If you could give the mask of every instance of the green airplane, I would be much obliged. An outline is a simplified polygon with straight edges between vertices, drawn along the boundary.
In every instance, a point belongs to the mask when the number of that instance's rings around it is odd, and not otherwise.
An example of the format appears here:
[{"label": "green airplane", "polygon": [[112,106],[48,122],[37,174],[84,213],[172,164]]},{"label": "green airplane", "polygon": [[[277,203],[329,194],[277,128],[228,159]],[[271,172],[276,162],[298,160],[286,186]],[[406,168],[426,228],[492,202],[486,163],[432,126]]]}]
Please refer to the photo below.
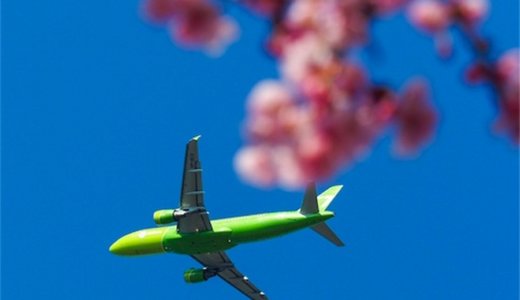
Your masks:
[{"label": "green airplane", "polygon": [[[307,187],[301,208],[295,211],[265,213],[210,221],[209,214],[204,205],[204,192],[202,188],[202,173],[201,164],[198,158],[198,140],[200,136],[196,136],[187,143],[180,199],[180,208],[159,210],[154,213],[153,218],[158,227],[144,229],[125,235],[112,244],[109,251],[117,255],[134,256],[161,253],[175,253],[189,255],[204,267],[199,269],[194,268],[188,269],[184,274],[184,280],[188,283],[203,282],[214,276],[218,276],[241,292],[250,299],[267,299],[266,295],[238,270],[224,251],[243,243],[252,242],[275,237],[309,227],[339,247],[345,245],[323,221],[333,217],[334,213],[326,210],[329,205],[341,189],[342,185],[332,186],[317,197],[314,183]],[[176,222],[176,225],[164,226]]]}]

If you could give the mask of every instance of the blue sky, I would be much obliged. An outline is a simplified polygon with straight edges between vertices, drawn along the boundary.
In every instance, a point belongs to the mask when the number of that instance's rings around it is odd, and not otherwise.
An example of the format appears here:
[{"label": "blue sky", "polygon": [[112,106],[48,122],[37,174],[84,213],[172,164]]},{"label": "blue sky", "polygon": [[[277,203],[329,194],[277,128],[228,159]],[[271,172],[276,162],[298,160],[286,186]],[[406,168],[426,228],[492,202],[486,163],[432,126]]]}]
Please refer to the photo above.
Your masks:
[{"label": "blue sky", "polygon": [[[243,184],[232,170],[232,157],[242,143],[240,125],[244,117],[244,99],[257,80],[277,77],[276,65],[260,49],[268,25],[238,9],[230,9],[242,27],[242,37],[218,60],[174,47],[163,30],[146,24],[138,15],[138,1],[57,1],[9,1],[2,4],[2,299],[208,299],[242,299],[241,295],[218,278],[199,285],[186,285],[181,276],[186,269],[199,265],[188,257],[169,255],[129,258],[115,257],[108,252],[109,245],[124,233],[153,226],[152,213],[158,208],[177,207],[185,142],[195,134],[204,134],[200,142],[207,206],[213,218],[299,208],[302,191],[262,190]],[[228,251],[237,266],[273,299],[518,299],[518,149],[507,140],[489,133],[495,114],[486,88],[468,89],[461,84],[461,71],[471,58],[464,47],[458,47],[455,58],[443,64],[434,55],[432,40],[412,29],[401,16],[375,24],[374,35],[384,54],[378,59],[363,54],[375,78],[388,81],[397,86],[416,73],[430,78],[441,119],[435,141],[415,160],[396,160],[391,153],[391,137],[382,138],[363,161],[318,186],[322,190],[330,184],[346,185],[331,207],[337,217],[328,222],[348,245],[338,249],[309,230],[265,242],[240,246]],[[493,36],[498,52],[518,46],[518,3],[496,6],[483,31]]]}]

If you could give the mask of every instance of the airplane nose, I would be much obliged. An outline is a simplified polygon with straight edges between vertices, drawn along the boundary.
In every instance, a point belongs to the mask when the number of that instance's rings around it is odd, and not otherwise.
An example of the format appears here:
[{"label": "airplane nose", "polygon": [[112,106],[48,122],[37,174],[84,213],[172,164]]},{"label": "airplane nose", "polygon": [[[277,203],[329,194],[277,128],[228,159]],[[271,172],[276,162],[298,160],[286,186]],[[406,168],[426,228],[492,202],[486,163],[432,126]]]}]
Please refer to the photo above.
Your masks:
[{"label": "airplane nose", "polygon": [[126,244],[123,240],[123,238],[120,238],[110,246],[109,251],[114,254],[120,255],[124,255],[126,251],[125,251],[127,247],[126,247],[125,243]]},{"label": "airplane nose", "polygon": [[162,242],[163,230],[160,228],[153,229],[143,230],[131,233],[124,236],[119,239],[110,246],[109,251],[114,254],[119,255],[137,255],[150,254],[164,252]]}]

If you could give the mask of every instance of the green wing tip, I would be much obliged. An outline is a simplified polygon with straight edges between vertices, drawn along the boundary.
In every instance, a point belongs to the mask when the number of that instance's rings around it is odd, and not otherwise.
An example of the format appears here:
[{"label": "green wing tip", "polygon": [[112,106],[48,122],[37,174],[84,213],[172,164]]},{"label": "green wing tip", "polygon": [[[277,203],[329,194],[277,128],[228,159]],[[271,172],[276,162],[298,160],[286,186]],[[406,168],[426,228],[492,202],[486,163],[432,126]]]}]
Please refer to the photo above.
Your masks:
[{"label": "green wing tip", "polygon": [[332,191],[338,191],[342,189],[343,187],[343,185],[333,185],[335,186],[331,186],[329,189]]},{"label": "green wing tip", "polygon": [[198,141],[198,140],[201,136],[202,135],[198,135],[194,137],[193,136],[192,140]]}]

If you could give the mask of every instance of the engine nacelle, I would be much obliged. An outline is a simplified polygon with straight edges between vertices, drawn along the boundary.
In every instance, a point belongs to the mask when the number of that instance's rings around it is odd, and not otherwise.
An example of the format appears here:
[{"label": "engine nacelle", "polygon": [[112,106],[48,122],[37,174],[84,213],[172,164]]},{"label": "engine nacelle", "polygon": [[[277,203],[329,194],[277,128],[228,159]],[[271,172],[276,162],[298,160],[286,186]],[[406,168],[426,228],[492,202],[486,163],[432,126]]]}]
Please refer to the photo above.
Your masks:
[{"label": "engine nacelle", "polygon": [[204,207],[195,207],[189,208],[184,209],[180,208],[176,209],[169,209],[159,210],[154,212],[153,218],[156,224],[160,225],[169,224],[178,221],[183,218],[193,213],[202,212],[206,211]]},{"label": "engine nacelle", "polygon": [[175,214],[175,210],[173,209],[167,209],[163,210],[154,211],[153,218],[156,224],[160,225],[169,224],[174,222],[178,220],[176,219]]},{"label": "engine nacelle", "polygon": [[203,269],[198,269],[193,268],[186,270],[184,273],[184,278],[185,282],[190,283],[197,283],[205,281],[212,277],[216,275],[216,271],[205,268]]}]

